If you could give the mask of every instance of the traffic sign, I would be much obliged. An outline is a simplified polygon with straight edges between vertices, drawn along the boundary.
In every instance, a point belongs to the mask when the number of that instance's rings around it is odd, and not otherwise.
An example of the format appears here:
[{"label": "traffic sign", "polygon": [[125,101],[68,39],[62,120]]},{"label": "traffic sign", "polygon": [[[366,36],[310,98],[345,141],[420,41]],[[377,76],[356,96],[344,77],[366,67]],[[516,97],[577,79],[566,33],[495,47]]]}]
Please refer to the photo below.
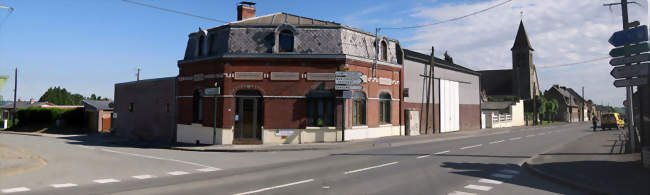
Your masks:
[{"label": "traffic sign", "polygon": [[614,66],[627,64],[632,63],[636,63],[641,62],[650,61],[650,53],[643,53],[645,54],[641,54],[633,56],[616,58],[610,60],[610,65]]},{"label": "traffic sign", "polygon": [[204,90],[204,94],[207,95],[219,95],[220,93],[220,88],[207,88]]},{"label": "traffic sign", "polygon": [[353,94],[352,95],[352,91],[343,91],[342,96],[342,98],[348,99],[352,98]]},{"label": "traffic sign", "polygon": [[352,80],[335,80],[335,84],[340,85],[357,85],[361,84],[362,80],[360,79],[356,79]]},{"label": "traffic sign", "polygon": [[635,45],[626,46],[612,49],[608,54],[612,57],[616,57],[634,54],[646,52],[650,51],[650,45],[646,42],[643,43]]},{"label": "traffic sign", "polygon": [[634,43],[648,41],[648,30],[646,25],[643,25],[630,29],[616,32],[612,35],[608,41],[611,44],[616,47]]},{"label": "traffic sign", "polygon": [[335,85],[335,90],[361,90],[362,88],[362,86],[358,85]]},{"label": "traffic sign", "polygon": [[648,83],[648,78],[642,77],[644,78],[635,78],[629,79],[617,80],[614,82],[614,86],[619,87],[636,86],[643,85]]},{"label": "traffic sign", "polygon": [[361,77],[363,74],[360,72],[350,72],[336,71],[335,74],[336,77]]},{"label": "traffic sign", "polygon": [[648,75],[648,71],[650,64],[650,63],[643,63],[641,64],[629,66],[622,66],[614,68],[610,73],[613,77],[618,79],[620,78],[637,77],[644,76]]}]

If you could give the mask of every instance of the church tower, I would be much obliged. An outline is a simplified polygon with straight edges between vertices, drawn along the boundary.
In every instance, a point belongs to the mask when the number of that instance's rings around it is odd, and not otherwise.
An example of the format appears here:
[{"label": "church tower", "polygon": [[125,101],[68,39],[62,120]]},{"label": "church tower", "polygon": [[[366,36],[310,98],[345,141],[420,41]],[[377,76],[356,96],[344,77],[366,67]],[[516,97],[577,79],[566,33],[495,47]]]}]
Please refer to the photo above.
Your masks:
[{"label": "church tower", "polygon": [[539,95],[539,86],[537,82],[537,77],[535,67],[532,60],[533,56],[532,52],[534,51],[531,45],[522,21],[520,23],[513,46],[511,49],[512,53],[512,95],[524,99],[530,99],[536,95]]}]

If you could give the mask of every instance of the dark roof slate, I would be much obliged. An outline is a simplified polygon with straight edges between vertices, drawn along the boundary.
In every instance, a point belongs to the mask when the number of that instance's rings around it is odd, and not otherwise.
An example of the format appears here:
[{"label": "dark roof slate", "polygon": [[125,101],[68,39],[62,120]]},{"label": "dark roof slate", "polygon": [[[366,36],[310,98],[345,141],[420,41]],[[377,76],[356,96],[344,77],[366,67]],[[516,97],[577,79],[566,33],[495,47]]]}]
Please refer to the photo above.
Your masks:
[{"label": "dark roof slate", "polygon": [[105,101],[87,100],[82,100],[83,104],[94,108],[98,110],[113,110],[113,108],[109,105],[114,102],[110,101]]},{"label": "dark roof slate", "polygon": [[[434,56],[434,60],[435,66],[458,71],[475,75],[480,75],[480,73],[476,71],[470,69],[457,64],[450,63],[442,59],[435,57]],[[429,64],[430,55],[424,54],[410,50],[406,49],[404,49],[404,58],[425,64]]]},{"label": "dark roof slate", "polygon": [[520,49],[524,49],[522,48],[528,49],[532,51],[534,51],[534,50],[531,45],[526,32],[525,28],[523,24],[523,21],[521,21],[519,27],[515,40],[515,41],[511,50]]}]

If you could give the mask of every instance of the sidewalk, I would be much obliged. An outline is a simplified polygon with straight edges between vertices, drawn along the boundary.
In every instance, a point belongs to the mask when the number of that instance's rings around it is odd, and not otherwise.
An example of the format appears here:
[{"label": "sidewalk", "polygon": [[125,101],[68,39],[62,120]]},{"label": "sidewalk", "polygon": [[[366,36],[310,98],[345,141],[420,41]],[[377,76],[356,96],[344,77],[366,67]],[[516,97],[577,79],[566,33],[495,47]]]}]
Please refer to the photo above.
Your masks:
[{"label": "sidewalk", "polygon": [[596,194],[650,194],[650,170],[643,168],[639,153],[624,154],[625,150],[624,131],[614,130],[612,131],[598,131],[552,150],[543,154],[537,155],[526,162],[524,166],[533,172],[543,177],[573,186],[590,192]]},{"label": "sidewalk", "polygon": [[469,130],[433,135],[405,136],[396,136],[347,141],[346,142],[326,143],[292,144],[279,144],[271,145],[267,144],[261,145],[192,145],[192,144],[173,146],[169,149],[190,151],[213,152],[263,152],[286,151],[322,150],[344,149],[361,149],[383,147],[389,147],[407,145],[427,143],[439,141],[452,140],[478,136],[500,134],[516,131],[535,130],[533,129],[547,128],[564,125],[579,125],[583,123],[574,123],[572,124],[563,124],[544,126],[527,126],[492,129]]}]

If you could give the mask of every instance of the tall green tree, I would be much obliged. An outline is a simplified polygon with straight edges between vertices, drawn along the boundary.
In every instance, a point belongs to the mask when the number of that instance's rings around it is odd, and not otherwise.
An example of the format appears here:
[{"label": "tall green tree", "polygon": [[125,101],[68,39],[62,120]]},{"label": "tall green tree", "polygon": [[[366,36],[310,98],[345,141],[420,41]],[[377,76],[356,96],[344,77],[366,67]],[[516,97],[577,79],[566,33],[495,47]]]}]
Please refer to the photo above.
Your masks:
[{"label": "tall green tree", "polygon": [[82,95],[78,94],[73,94],[69,92],[64,88],[58,87],[51,87],[40,97],[38,101],[41,102],[49,102],[58,105],[81,105],[81,101],[85,98]]}]

